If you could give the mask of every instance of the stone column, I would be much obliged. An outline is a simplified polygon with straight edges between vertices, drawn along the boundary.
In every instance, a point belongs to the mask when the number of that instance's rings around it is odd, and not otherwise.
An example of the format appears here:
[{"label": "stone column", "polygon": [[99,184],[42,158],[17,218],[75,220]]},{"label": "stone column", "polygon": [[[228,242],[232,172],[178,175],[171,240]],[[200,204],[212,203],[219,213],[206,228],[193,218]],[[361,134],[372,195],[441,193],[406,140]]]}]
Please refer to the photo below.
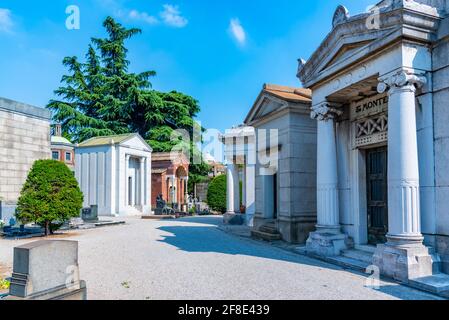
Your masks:
[{"label": "stone column", "polygon": [[172,189],[171,193],[172,197],[172,202],[175,203],[177,202],[176,191],[177,193],[176,176],[172,176],[171,179],[171,183]]},{"label": "stone column", "polygon": [[140,158],[140,204],[142,207],[142,212],[145,205],[145,163],[146,159],[144,158]]},{"label": "stone column", "polygon": [[387,236],[387,244],[378,246],[373,262],[380,268],[381,273],[402,281],[406,281],[414,278],[432,275],[432,260],[428,250],[423,244],[424,239],[421,230],[419,175],[416,118],[416,90],[426,84],[426,78],[401,71],[393,75],[382,79],[377,89],[381,93],[388,91],[389,96],[388,117],[389,126],[388,141],[388,190],[389,232]]},{"label": "stone column", "polygon": [[129,171],[130,159],[130,155],[125,155],[125,207],[126,207],[130,206],[129,202],[130,197],[129,182]]},{"label": "stone column", "polygon": [[234,176],[235,168],[235,164],[232,163],[227,165],[227,214],[235,214],[235,210],[234,187],[234,182],[235,178]]},{"label": "stone column", "polygon": [[240,213],[240,180],[239,171],[239,167],[236,163],[233,168],[234,168],[233,177],[234,175],[234,212],[236,213]]},{"label": "stone column", "polygon": [[247,170],[246,172],[247,166],[245,165],[247,164],[243,165],[242,174],[242,197],[241,201],[244,206],[246,207],[247,189]]},{"label": "stone column", "polygon": [[188,185],[189,177],[187,176],[184,181],[185,183],[185,198],[184,200],[185,204],[188,204],[188,196],[189,198],[188,189]]},{"label": "stone column", "polygon": [[338,184],[337,163],[336,136],[334,120],[335,116],[339,116],[343,113],[330,103],[323,103],[312,108],[311,118],[318,120],[317,186],[317,219],[318,217],[317,231],[311,234],[307,242],[307,251],[324,256],[330,256],[339,255],[346,247],[346,242],[347,236],[341,233],[341,228],[339,220],[339,207]]}]

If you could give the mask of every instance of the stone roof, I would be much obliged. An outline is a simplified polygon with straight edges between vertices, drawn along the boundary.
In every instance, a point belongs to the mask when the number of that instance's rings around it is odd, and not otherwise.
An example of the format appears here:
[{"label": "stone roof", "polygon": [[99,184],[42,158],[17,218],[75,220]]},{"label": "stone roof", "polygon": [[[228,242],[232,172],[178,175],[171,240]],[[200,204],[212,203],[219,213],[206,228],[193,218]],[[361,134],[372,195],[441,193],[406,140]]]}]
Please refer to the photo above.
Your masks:
[{"label": "stone roof", "polygon": [[152,148],[148,144],[138,133],[128,133],[130,134],[115,135],[95,137],[85,141],[76,146],[78,148],[95,147],[112,145],[112,144],[116,145],[120,145],[134,138],[138,138],[145,146],[145,148],[152,152]]},{"label": "stone roof", "polygon": [[25,115],[27,116],[45,120],[49,121],[51,118],[51,113],[48,109],[41,108],[12,100],[0,97],[0,110],[5,110],[7,111]]},{"label": "stone roof", "polygon": [[60,144],[65,145],[73,145],[69,140],[63,137],[59,136],[52,136],[51,139],[51,144],[55,144],[56,145]]},{"label": "stone roof", "polygon": [[[176,155],[176,152],[170,153],[172,152],[162,152],[160,153],[153,153],[152,157],[152,161],[174,161],[172,158],[172,155]],[[177,160],[184,160],[184,162],[188,163],[188,159],[187,158],[183,152],[179,151],[178,153],[177,151],[177,159],[175,159],[175,162]]]},{"label": "stone roof", "polygon": [[275,96],[282,99],[293,102],[311,102],[312,95],[312,91],[308,89],[283,86],[271,84],[264,84],[263,91],[267,93]]},{"label": "stone roof", "polygon": [[87,140],[83,142],[78,145],[80,147],[86,147],[101,146],[115,144],[120,144],[129,139],[135,136],[135,134],[123,134],[121,135],[117,135],[105,136],[95,137]]}]

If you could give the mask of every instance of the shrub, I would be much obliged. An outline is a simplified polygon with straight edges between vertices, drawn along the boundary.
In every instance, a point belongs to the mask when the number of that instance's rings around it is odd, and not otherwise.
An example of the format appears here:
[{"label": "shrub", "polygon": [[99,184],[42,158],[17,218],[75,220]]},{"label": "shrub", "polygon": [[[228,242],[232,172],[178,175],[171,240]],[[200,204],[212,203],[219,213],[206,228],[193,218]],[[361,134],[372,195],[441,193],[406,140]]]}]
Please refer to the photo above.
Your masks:
[{"label": "shrub", "polygon": [[64,223],[74,217],[79,217],[83,201],[83,195],[79,187],[78,183],[70,169],[62,162],[51,160],[38,160],[34,164],[28,176],[18,201],[16,216],[18,220],[25,224],[33,222],[45,228],[45,235],[52,233]]},{"label": "shrub", "polygon": [[227,211],[226,198],[227,180],[226,175],[221,175],[214,178],[209,185],[207,195],[207,203],[212,210],[224,213]]},{"label": "shrub", "polygon": [[0,290],[8,290],[10,287],[10,282],[4,279],[0,278]]}]

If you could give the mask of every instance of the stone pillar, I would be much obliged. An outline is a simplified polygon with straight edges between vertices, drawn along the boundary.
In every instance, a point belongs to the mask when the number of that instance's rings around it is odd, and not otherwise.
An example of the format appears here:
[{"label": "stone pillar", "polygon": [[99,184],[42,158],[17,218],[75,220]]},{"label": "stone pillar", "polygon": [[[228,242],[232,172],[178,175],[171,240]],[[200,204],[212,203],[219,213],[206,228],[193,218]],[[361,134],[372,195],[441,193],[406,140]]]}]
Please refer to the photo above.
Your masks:
[{"label": "stone pillar", "polygon": [[189,177],[187,176],[184,181],[185,183],[185,198],[184,200],[185,204],[188,204],[188,196],[189,198],[188,189],[188,185]]},{"label": "stone pillar", "polygon": [[234,168],[233,177],[234,175],[234,212],[236,213],[240,213],[240,180],[239,171],[239,167],[236,163],[233,168]]},{"label": "stone pillar", "polygon": [[235,177],[234,176],[235,166],[233,163],[227,165],[227,213],[230,214],[235,214],[234,197],[234,181]]},{"label": "stone pillar", "polygon": [[416,89],[426,84],[426,78],[401,71],[393,75],[381,80],[377,90],[381,93],[388,91],[389,96],[388,119],[389,124],[388,145],[388,190],[389,232],[387,236],[387,244],[379,245],[374,256],[374,264],[380,268],[381,273],[401,281],[432,275],[432,260],[428,250],[423,244],[424,237],[421,233],[420,200],[418,155],[416,121],[416,99],[415,95]]},{"label": "stone pillar", "polygon": [[306,250],[311,253],[326,256],[332,256],[339,255],[342,250],[346,249],[346,242],[347,236],[341,233],[341,228],[339,220],[339,206],[338,185],[337,162],[336,138],[334,118],[343,112],[335,108],[329,103],[323,103],[312,108],[311,118],[318,120],[317,186],[317,219],[318,217],[317,232],[311,233],[307,243]]},{"label": "stone pillar", "polygon": [[130,197],[129,182],[129,171],[130,159],[130,155],[125,155],[125,195],[125,207],[126,207],[130,206],[129,202]]},{"label": "stone pillar", "polygon": [[140,158],[140,204],[142,207],[142,211],[145,204],[145,163],[146,159],[144,158]]},{"label": "stone pillar", "polygon": [[176,198],[176,194],[177,190],[176,185],[176,176],[172,175],[170,179],[171,179],[171,184],[170,182],[171,188],[171,200],[173,204],[176,203],[177,199]]},{"label": "stone pillar", "polygon": [[247,166],[245,165],[247,164],[243,165],[242,174],[242,197],[241,201],[244,206],[246,207],[247,189],[247,170],[246,172]]}]

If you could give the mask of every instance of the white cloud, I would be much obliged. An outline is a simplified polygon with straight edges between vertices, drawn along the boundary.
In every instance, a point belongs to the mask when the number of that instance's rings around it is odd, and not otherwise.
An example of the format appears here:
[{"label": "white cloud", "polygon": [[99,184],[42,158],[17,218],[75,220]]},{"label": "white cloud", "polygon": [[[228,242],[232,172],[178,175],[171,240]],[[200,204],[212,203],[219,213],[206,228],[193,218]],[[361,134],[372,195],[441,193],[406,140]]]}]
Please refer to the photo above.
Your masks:
[{"label": "white cloud", "polygon": [[11,32],[11,30],[13,26],[12,15],[10,10],[6,9],[0,8],[0,32]]},{"label": "white cloud", "polygon": [[163,21],[166,25],[174,27],[181,28],[185,27],[188,23],[188,20],[184,17],[182,16],[178,6],[176,6],[167,4],[163,6],[164,10],[164,11],[160,13],[160,16]]},{"label": "white cloud", "polygon": [[246,43],[247,35],[246,37],[246,32],[238,18],[232,18],[230,22],[229,31],[230,29],[231,34],[237,42],[241,45],[245,45]]},{"label": "white cloud", "polygon": [[140,12],[136,10],[131,10],[128,15],[130,19],[139,20],[149,24],[156,24],[159,22],[157,18],[145,12]]}]

